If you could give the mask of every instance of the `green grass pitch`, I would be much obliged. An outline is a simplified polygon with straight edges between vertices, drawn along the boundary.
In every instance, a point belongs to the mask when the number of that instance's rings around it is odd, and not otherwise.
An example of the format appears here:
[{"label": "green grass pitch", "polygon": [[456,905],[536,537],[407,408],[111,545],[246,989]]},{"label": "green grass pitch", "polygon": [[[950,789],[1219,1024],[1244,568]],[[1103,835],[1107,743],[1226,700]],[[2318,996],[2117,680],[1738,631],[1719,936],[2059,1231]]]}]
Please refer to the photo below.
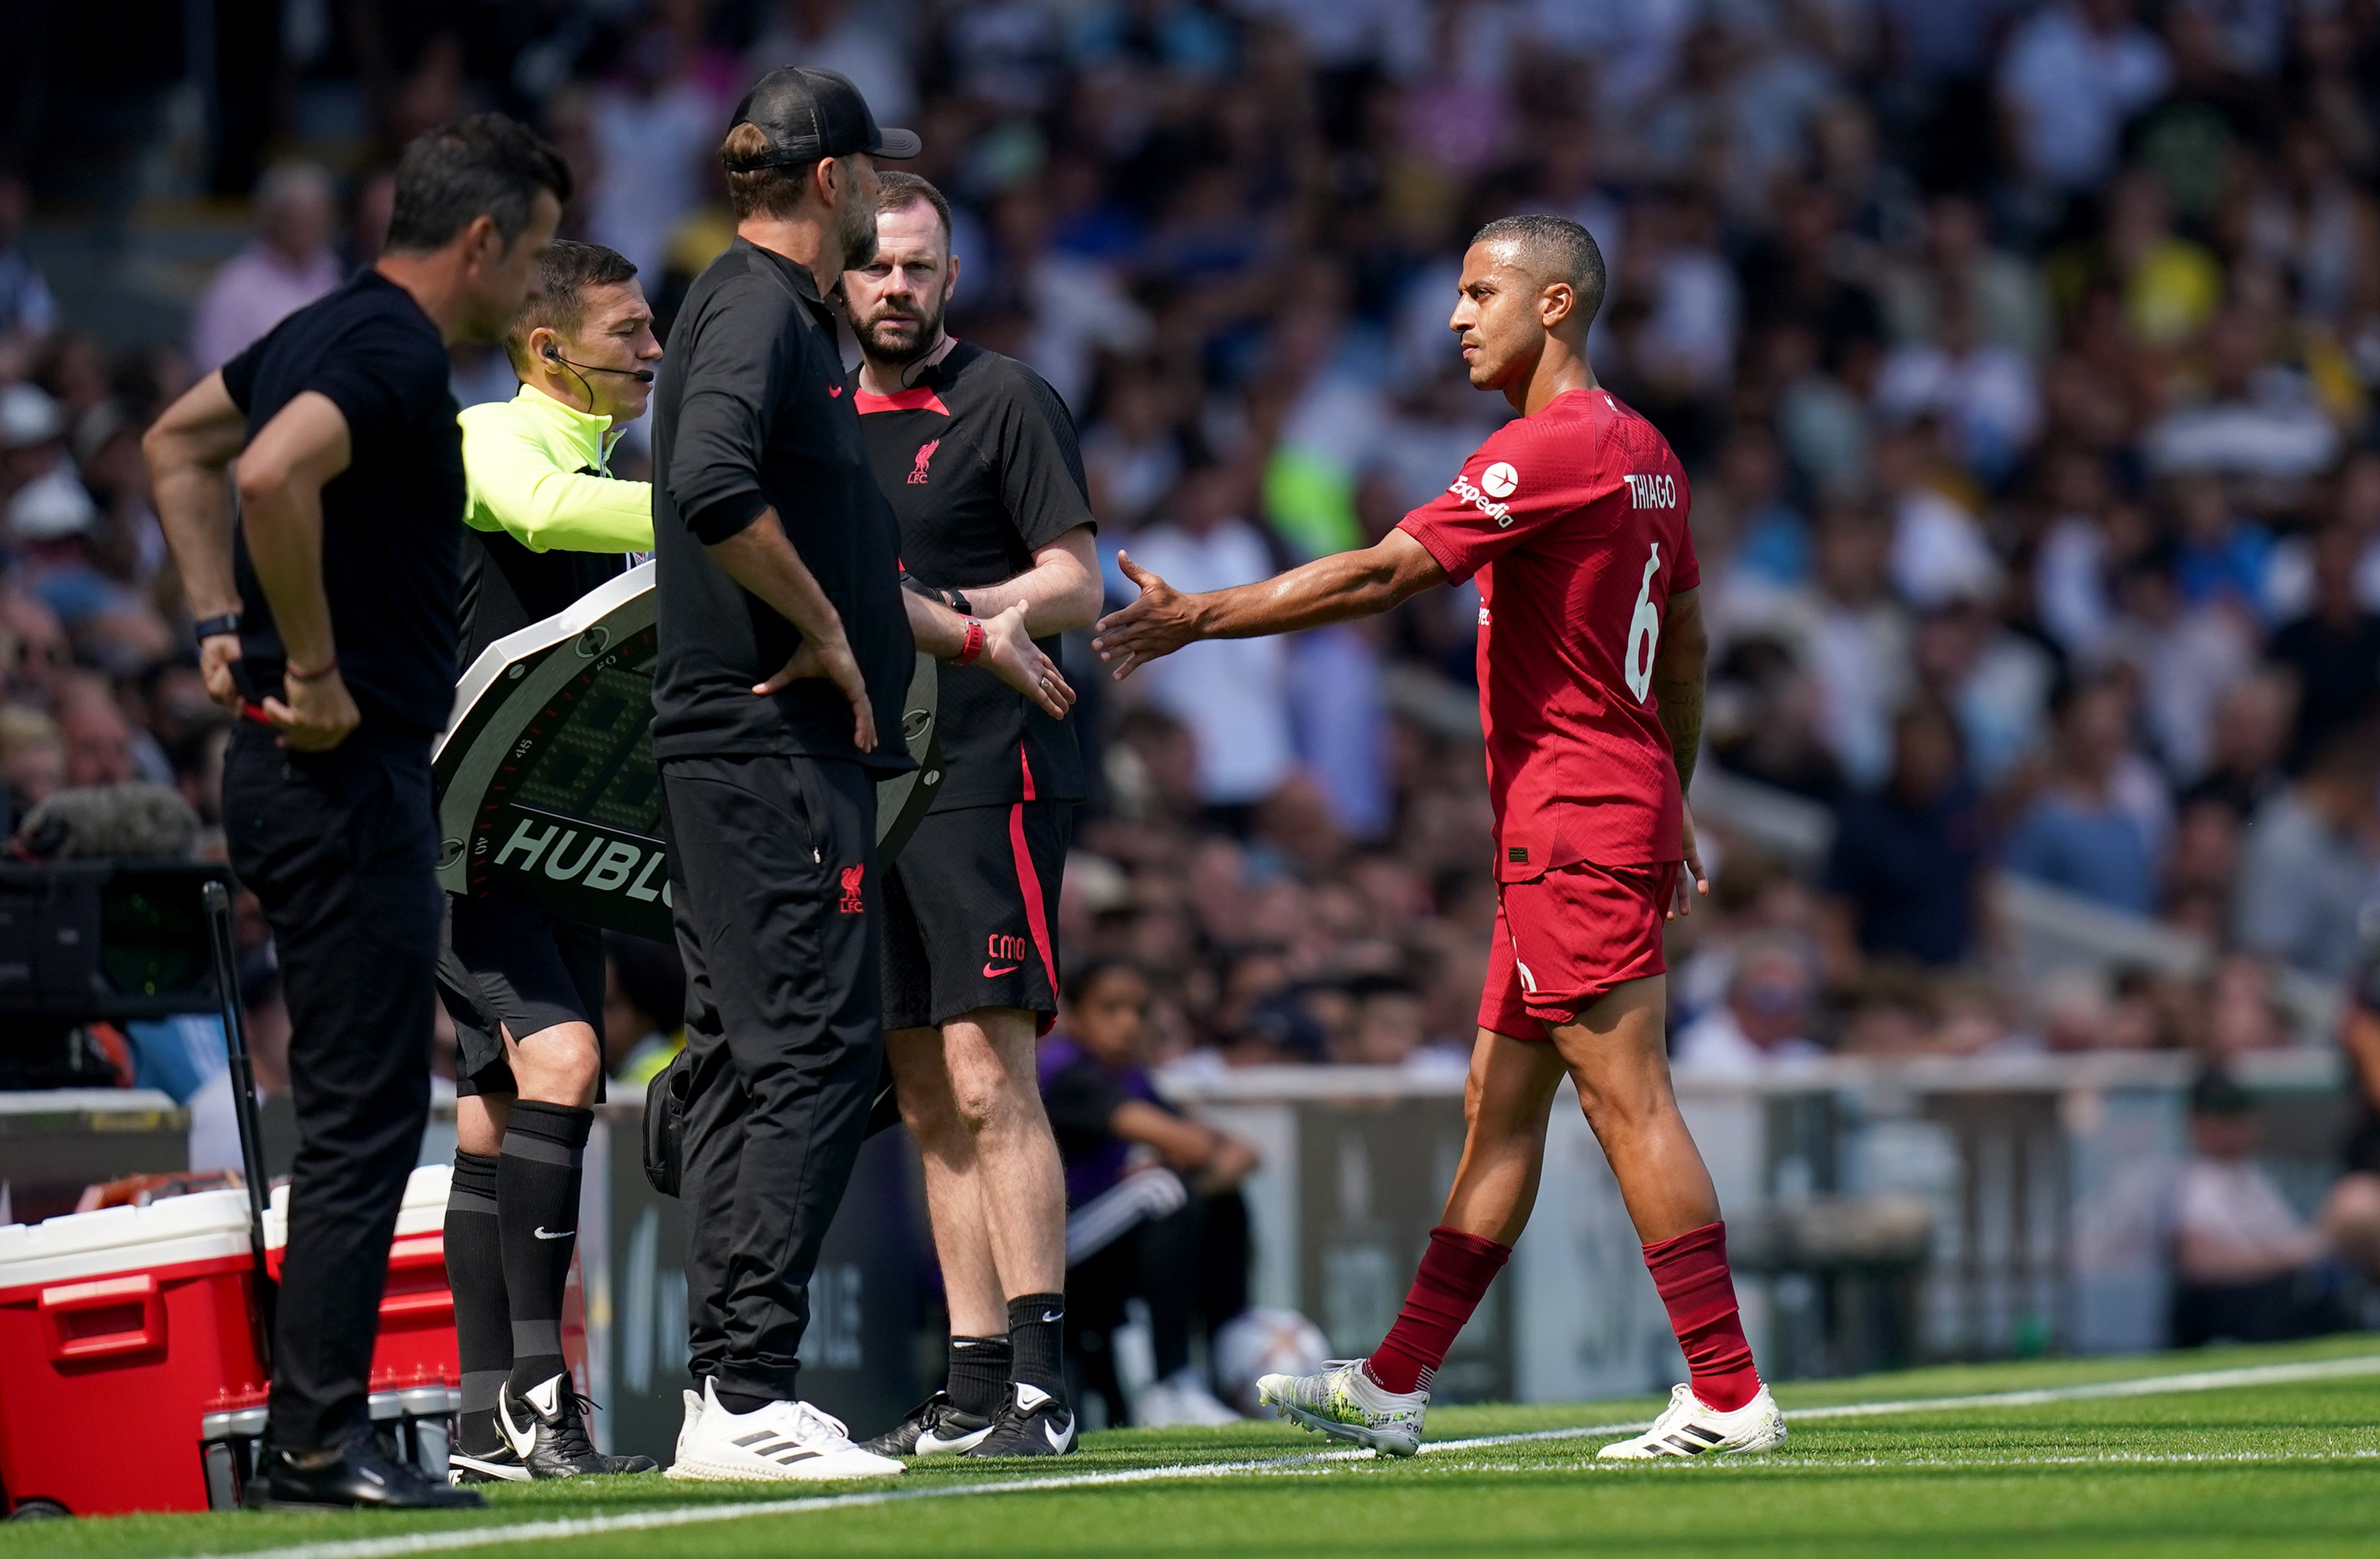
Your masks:
[{"label": "green grass pitch", "polygon": [[[1783,1388],[1792,1438],[1773,1456],[1610,1468],[1591,1461],[1609,1432],[1446,1446],[1403,1463],[1353,1454],[1283,1425],[1097,1434],[1063,1463],[928,1464],[896,1481],[834,1488],[674,1483],[658,1478],[502,1489],[478,1517],[411,1519],[348,1515],[131,1517],[0,1526],[0,1559],[274,1553],[292,1559],[366,1559],[427,1552],[587,1559],[737,1559],[746,1555],[1415,1555],[1685,1554],[2132,1556],[2380,1554],[2380,1348],[2353,1336],[2308,1345],[2161,1357],[1942,1369]],[[1429,1417],[1432,1442],[1480,1440],[1645,1420],[1658,1404],[1640,1399],[1591,1405],[1445,1408]],[[2033,1393],[2022,1400],[1948,1401],[2010,1393]],[[688,1519],[761,1504],[733,1517]]]}]

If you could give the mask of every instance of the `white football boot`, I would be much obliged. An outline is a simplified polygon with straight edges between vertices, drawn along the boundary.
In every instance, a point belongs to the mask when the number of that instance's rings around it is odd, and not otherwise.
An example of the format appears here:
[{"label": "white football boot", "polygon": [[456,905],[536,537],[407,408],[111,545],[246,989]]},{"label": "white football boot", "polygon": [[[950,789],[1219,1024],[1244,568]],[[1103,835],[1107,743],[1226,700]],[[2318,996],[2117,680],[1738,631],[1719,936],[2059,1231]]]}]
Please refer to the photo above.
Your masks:
[{"label": "white football boot", "polygon": [[1783,1444],[1788,1432],[1783,1415],[1765,1384],[1751,1401],[1733,1412],[1721,1412],[1704,1404],[1686,1384],[1674,1386],[1669,1406],[1642,1435],[1601,1447],[1597,1459],[1621,1460],[1697,1456],[1711,1453],[1734,1454],[1767,1452]]},{"label": "white football boot", "polygon": [[701,1480],[831,1480],[895,1476],[905,1471],[901,1462],[862,1450],[850,1440],[844,1423],[805,1402],[774,1401],[746,1414],[731,1412],[717,1400],[714,1383],[707,1382],[699,1419],[685,1430],[673,1475]]},{"label": "white football boot", "polygon": [[704,1395],[690,1389],[683,1389],[682,1393],[683,1413],[681,1428],[677,1438],[672,1464],[664,1472],[664,1477],[674,1479],[686,1479],[694,1477],[694,1473],[678,1470],[686,1456],[689,1441],[702,1415],[704,1408]]},{"label": "white football boot", "polygon": [[1194,1367],[1187,1366],[1143,1389],[1134,1400],[1132,1415],[1135,1426],[1146,1428],[1195,1427],[1219,1427],[1243,1422],[1242,1416],[1214,1396]]},{"label": "white football boot", "polygon": [[1409,1394],[1392,1393],[1374,1383],[1363,1371],[1364,1360],[1326,1361],[1323,1371],[1312,1375],[1267,1374],[1257,1381],[1257,1399],[1301,1426],[1391,1456],[1413,1456],[1419,1449],[1429,1395],[1426,1389]]}]

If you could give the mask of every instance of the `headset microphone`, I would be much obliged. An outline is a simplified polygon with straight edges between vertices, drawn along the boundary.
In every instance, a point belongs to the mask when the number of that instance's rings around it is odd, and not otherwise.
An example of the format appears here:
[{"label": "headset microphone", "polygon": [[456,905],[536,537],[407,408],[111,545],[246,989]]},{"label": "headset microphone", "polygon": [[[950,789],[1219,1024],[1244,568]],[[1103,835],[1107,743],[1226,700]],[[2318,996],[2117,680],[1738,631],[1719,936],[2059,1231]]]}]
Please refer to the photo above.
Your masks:
[{"label": "headset microphone", "polygon": [[543,346],[542,355],[547,361],[566,367],[580,373],[598,372],[632,379],[638,382],[649,384],[654,382],[657,376],[653,369],[643,368],[624,369],[593,365],[585,365],[561,356],[554,344],[550,342]]}]

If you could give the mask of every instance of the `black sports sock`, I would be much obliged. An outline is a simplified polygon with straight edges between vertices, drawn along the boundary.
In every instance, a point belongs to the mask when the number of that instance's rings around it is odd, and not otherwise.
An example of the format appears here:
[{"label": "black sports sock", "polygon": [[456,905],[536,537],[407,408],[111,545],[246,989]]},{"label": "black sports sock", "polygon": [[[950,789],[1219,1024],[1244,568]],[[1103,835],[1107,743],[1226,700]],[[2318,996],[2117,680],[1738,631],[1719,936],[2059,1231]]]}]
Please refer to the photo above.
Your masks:
[{"label": "black sports sock", "polygon": [[721,1407],[730,1413],[741,1415],[756,1411],[767,1406],[774,1399],[765,1395],[749,1393],[732,1388],[718,1386],[714,1382],[711,1388],[714,1398]]},{"label": "black sports sock", "polygon": [[504,1444],[495,1424],[496,1397],[512,1364],[511,1322],[499,1233],[497,1157],[458,1150],[455,1154],[449,1202],[443,1227],[443,1246],[456,1326],[461,1397],[455,1450],[466,1454],[487,1455],[501,1449]]},{"label": "black sports sock", "polygon": [[1057,1398],[1063,1399],[1062,1347],[1064,1296],[1059,1293],[1020,1296],[1008,1302],[1009,1337],[1014,1355],[1011,1376],[1016,1384],[1033,1386]]},{"label": "black sports sock", "polygon": [[510,1299],[511,1389],[521,1395],[565,1371],[560,1332],[563,1296],[575,1247],[583,1153],[594,1118],[589,1109],[520,1099],[514,1104],[499,1160],[497,1198],[505,1284]]},{"label": "black sports sock", "polygon": [[1006,1405],[1014,1353],[1009,1336],[972,1337],[953,1335],[949,1340],[947,1393],[955,1409],[981,1420],[997,1416]]}]

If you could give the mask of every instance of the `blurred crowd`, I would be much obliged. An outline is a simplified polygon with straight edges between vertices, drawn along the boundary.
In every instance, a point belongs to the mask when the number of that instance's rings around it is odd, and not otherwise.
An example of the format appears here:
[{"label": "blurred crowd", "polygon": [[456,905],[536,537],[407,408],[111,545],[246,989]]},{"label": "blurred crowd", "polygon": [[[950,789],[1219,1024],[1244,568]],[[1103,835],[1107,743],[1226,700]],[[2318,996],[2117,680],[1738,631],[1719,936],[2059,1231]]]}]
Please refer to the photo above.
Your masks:
[{"label": "blurred crowd", "polygon": [[[18,811],[56,788],[140,777],[176,786],[210,824],[225,727],[200,694],[137,445],[160,404],[376,251],[395,150],[418,130],[483,105],[536,122],[574,162],[582,190],[565,228],[633,258],[663,320],[730,232],[714,152],[731,104],[761,68],[794,60],[847,72],[956,204],[957,333],[1030,360],[1075,411],[1115,599],[1120,550],[1184,588],[1223,586],[1377,537],[1439,489],[1508,409],[1467,388],[1444,324],[1464,236],[1510,211],[1560,211],[1596,234],[1611,283],[1591,344],[1602,381],[1663,429],[1688,467],[1714,653],[1706,767],[1799,799],[1832,841],[1800,872],[1714,813],[1715,896],[1675,941],[1680,1065],[1738,1073],[1826,1053],[2186,1047],[2222,1057],[2287,1042],[2280,971],[2344,976],[2380,872],[2380,445],[2370,437],[2380,354],[2380,5],[2364,0],[623,0],[491,6],[451,0],[282,6],[278,150],[253,194],[254,238],[195,297],[188,339],[106,353],[63,315],[20,247],[27,187],[0,176],[0,785]],[[1198,645],[1119,686],[1071,647],[1099,795],[1078,828],[1060,928],[1069,960],[1127,959],[1149,978],[1147,1058],[1174,1068],[1304,1060],[1462,1069],[1495,903],[1472,683],[1476,598],[1470,589],[1427,593],[1389,618],[1293,639]],[[2121,969],[2020,988],[1988,883],[2001,870],[2200,938],[2216,955],[2203,979]],[[459,400],[511,393],[501,356],[458,358]],[[614,1060],[649,1040],[667,1024],[625,1000]]]}]

